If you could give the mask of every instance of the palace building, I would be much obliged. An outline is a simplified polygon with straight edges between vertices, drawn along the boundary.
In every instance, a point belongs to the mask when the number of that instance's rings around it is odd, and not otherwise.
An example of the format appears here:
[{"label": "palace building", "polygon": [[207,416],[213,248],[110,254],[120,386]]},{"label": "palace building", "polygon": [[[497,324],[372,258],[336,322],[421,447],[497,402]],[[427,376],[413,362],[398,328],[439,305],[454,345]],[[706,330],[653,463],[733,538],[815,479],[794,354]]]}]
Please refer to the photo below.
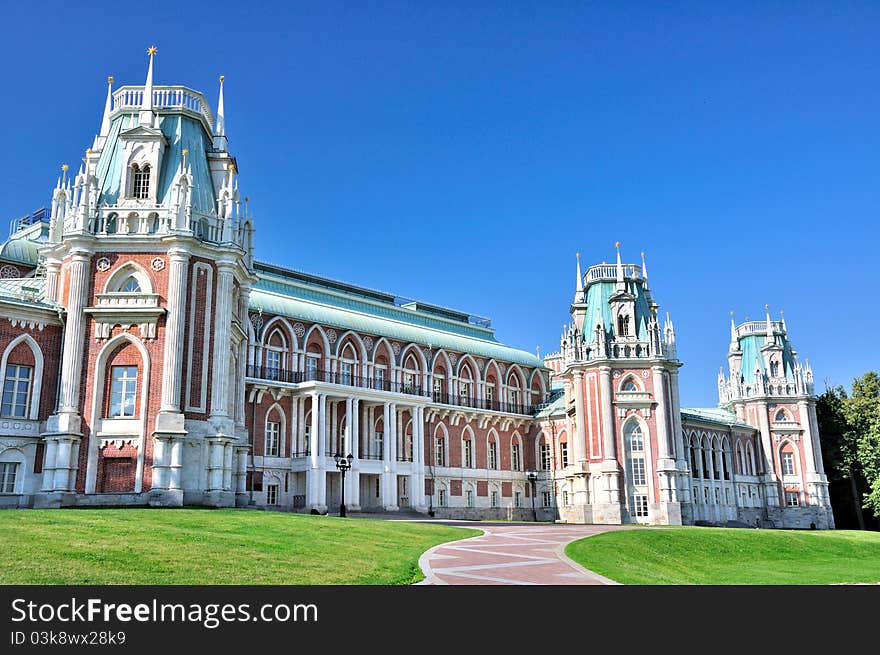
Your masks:
[{"label": "palace building", "polygon": [[[605,263],[577,270],[576,287],[559,351],[543,359],[498,342],[489,319],[263,262],[254,253],[255,220],[237,182],[238,163],[230,151],[224,123],[223,77],[215,114],[203,94],[186,87],[153,84],[153,48],[144,86],[108,87],[101,125],[76,172],[63,167],[48,207],[16,220],[0,250],[0,507],[130,506],[249,506],[306,512],[337,512],[342,500],[351,512],[420,512],[442,517],[552,520],[593,523],[708,524],[830,528],[834,526],[819,444],[812,370],[797,358],[784,319],[731,323],[727,371],[718,377],[719,406],[689,409],[680,406],[675,331],[668,313],[661,315],[642,255],[641,264]],[[336,465],[340,455],[352,465],[344,475]]]}]

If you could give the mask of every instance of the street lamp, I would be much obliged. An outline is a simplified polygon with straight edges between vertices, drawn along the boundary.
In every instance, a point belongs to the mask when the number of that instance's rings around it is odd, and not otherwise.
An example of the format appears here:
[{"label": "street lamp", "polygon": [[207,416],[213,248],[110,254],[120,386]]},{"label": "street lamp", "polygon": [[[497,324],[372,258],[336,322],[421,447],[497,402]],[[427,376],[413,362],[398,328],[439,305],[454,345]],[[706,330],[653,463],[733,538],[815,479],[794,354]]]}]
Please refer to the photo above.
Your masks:
[{"label": "street lamp", "polygon": [[535,502],[536,487],[536,483],[538,476],[535,471],[528,471],[527,478],[531,485],[531,495],[533,514],[533,518],[536,523],[537,521],[537,516]]},{"label": "street lamp", "polygon": [[340,517],[346,517],[345,496],[345,475],[347,471],[351,469],[353,457],[351,453],[344,457],[338,452],[334,456],[335,464],[337,468],[341,473],[341,494]]}]

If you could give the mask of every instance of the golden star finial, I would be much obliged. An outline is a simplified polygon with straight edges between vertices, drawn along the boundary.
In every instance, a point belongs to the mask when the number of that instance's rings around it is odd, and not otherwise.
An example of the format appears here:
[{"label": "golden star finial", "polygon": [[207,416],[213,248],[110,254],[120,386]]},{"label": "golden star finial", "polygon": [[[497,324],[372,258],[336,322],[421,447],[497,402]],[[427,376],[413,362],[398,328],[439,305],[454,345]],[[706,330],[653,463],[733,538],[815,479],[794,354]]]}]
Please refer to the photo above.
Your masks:
[{"label": "golden star finial", "polygon": [[189,151],[187,148],[185,148],[182,150],[182,154],[185,156],[188,155]]},{"label": "golden star finial", "polygon": [[615,242],[615,247],[618,248],[620,247],[620,242],[618,241]]},{"label": "golden star finial", "polygon": [[108,76],[107,79],[108,84],[112,84],[114,81],[114,77],[112,76]]},{"label": "golden star finial", "polygon": [[154,46],[150,46],[147,51],[148,53],[148,55],[152,56],[156,54],[157,52],[157,48]]},{"label": "golden star finial", "polygon": [[61,170],[66,172],[68,169],[69,168],[67,164],[63,164],[61,168],[63,169]]},{"label": "golden star finial", "polygon": [[579,259],[580,257],[580,253],[578,252],[576,252],[576,258]]},{"label": "golden star finial", "polygon": [[220,83],[223,83],[225,79],[225,77],[224,75],[220,75],[219,78]]}]

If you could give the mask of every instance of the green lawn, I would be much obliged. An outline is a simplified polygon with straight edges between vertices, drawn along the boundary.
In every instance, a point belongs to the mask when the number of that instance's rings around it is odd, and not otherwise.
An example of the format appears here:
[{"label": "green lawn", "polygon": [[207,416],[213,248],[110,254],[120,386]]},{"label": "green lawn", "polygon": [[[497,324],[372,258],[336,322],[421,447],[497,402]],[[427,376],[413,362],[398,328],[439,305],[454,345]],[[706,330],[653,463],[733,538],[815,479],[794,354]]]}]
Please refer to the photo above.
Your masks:
[{"label": "green lawn", "polygon": [[410,584],[423,578],[417,562],[420,555],[435,544],[476,535],[478,531],[439,525],[303,515],[246,510],[162,509],[128,509],[0,510],[0,584],[372,584],[391,585]]},{"label": "green lawn", "polygon": [[880,582],[880,533],[852,531],[809,531],[682,527],[614,531],[579,540],[568,545],[565,554],[585,567],[623,584],[818,584]]}]

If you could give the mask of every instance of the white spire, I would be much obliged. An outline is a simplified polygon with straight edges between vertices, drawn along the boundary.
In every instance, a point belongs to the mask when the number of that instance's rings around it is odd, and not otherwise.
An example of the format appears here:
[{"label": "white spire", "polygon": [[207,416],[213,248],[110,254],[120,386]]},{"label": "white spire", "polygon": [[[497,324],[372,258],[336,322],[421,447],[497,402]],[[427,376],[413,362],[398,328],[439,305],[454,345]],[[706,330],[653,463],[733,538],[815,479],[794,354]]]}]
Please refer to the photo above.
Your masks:
[{"label": "white spire", "polygon": [[148,69],[139,116],[139,125],[148,127],[152,126],[153,120],[152,87],[153,89],[153,59],[157,51],[156,46],[150,46],[147,51],[149,58],[149,64]]},{"label": "white spire", "polygon": [[225,76],[221,75],[219,78],[220,85],[218,102],[217,107],[217,114],[215,132],[215,136],[225,136],[225,123],[224,100],[224,82]]},{"label": "white spire", "polygon": [[773,340],[773,333],[772,324],[769,311],[769,304],[765,304],[766,318],[766,334],[768,342]]},{"label": "white spire", "polygon": [[114,79],[112,76],[108,76],[107,81],[108,85],[104,111],[102,121],[100,132],[100,136],[107,136],[110,128],[110,116],[112,109],[112,86]]},{"label": "white spire", "polygon": [[643,251],[641,252],[642,264],[642,276],[646,284],[647,284],[648,279],[648,275],[645,258],[645,252]]},{"label": "white spire", "polygon": [[615,245],[617,251],[616,270],[616,291],[624,291],[624,276],[620,253],[620,243],[618,240]]},{"label": "white spire", "polygon": [[577,295],[576,300],[579,300],[579,297],[583,290],[583,280],[580,263],[580,256],[579,251],[576,255],[577,264],[576,265],[576,276],[577,274],[576,289]]},{"label": "white spire", "polygon": [[787,328],[786,326],[784,314],[784,310],[780,310],[782,331],[787,334]]}]

